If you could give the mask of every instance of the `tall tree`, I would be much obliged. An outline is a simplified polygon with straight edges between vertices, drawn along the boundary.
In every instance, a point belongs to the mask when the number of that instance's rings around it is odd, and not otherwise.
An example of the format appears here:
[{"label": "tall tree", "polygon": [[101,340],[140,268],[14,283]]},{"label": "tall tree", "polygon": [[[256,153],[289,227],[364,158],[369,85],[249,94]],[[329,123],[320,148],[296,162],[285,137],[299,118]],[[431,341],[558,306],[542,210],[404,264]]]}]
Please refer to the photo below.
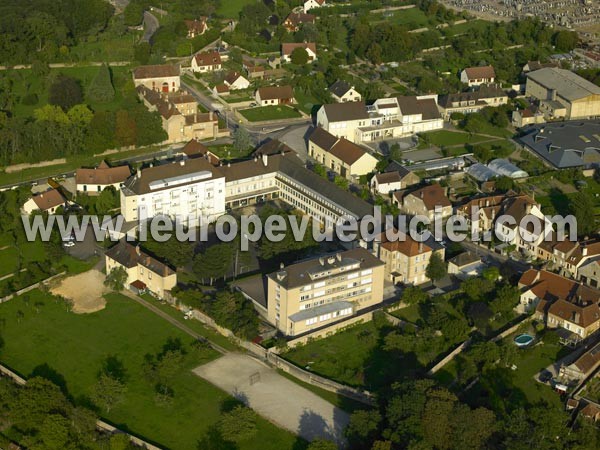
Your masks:
[{"label": "tall tree", "polygon": [[83,93],[79,81],[71,77],[61,74],[55,80],[50,87],[49,92],[49,104],[60,106],[65,112],[72,108],[75,105],[83,102]]},{"label": "tall tree", "polygon": [[110,70],[107,64],[104,64],[100,66],[96,75],[91,82],[87,90],[87,96],[90,101],[101,103],[106,103],[112,101],[115,95],[115,91],[112,82]]},{"label": "tall tree", "polygon": [[257,416],[255,412],[249,408],[241,405],[238,405],[230,411],[223,414],[218,424],[218,427],[223,439],[230,442],[239,443],[251,438],[257,433]]},{"label": "tall tree", "polygon": [[443,278],[447,275],[447,270],[446,265],[439,253],[434,252],[430,258],[428,265],[426,269],[426,275],[430,280],[434,282]]},{"label": "tall tree", "polygon": [[580,191],[573,196],[570,203],[570,212],[575,216],[577,223],[577,235],[581,238],[592,235],[597,230],[594,213],[594,205],[590,195],[585,192]]}]

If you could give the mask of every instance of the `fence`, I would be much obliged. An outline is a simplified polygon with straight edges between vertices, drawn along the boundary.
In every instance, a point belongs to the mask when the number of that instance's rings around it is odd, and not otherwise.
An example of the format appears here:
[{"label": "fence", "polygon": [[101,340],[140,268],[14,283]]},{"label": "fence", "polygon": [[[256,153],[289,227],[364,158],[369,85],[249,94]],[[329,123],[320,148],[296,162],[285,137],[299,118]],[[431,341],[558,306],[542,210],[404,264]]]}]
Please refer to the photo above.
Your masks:
[{"label": "fence", "polygon": [[[310,384],[321,388],[369,405],[374,405],[374,400],[369,392],[356,389],[312,373],[296,366],[292,363],[277,355],[277,350],[273,348],[267,349],[259,345],[241,339],[235,336],[232,331],[220,326],[210,317],[198,310],[192,308],[192,317],[217,331],[222,335],[231,339],[238,345],[272,366],[280,369],[300,380]],[[296,345],[301,342],[306,342],[308,339],[325,336],[353,324],[372,319],[372,311],[362,315],[340,323],[331,325],[331,326],[290,342],[295,342]]]},{"label": "fence", "polygon": [[22,289],[0,299],[0,304],[8,301],[15,297],[19,296],[32,290],[42,286],[44,284],[48,283],[54,279],[66,274],[66,270],[60,273],[52,276],[46,279],[40,281]]},{"label": "fence", "polygon": [[[96,422],[96,428],[100,431],[111,433],[111,434],[118,433],[126,434],[134,445],[150,450],[162,450],[161,447],[158,447],[137,437],[125,432],[102,420],[98,419]],[[8,377],[21,386],[25,385],[28,381],[23,378],[5,366],[0,363],[0,374]]]}]

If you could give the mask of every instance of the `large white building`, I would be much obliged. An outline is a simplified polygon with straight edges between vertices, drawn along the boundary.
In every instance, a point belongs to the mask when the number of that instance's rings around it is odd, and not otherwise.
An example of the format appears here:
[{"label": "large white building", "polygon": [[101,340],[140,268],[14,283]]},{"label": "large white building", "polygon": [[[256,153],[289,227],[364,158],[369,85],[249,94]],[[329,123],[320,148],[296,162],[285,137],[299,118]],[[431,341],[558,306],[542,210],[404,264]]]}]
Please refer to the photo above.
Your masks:
[{"label": "large white building", "polygon": [[356,143],[391,139],[444,128],[443,121],[438,109],[436,96],[401,96],[399,97],[385,98],[376,100],[372,105],[367,106],[361,102],[353,102],[323,105],[317,113],[317,125],[321,127],[337,137],[344,138]]},{"label": "large white building", "polygon": [[225,178],[219,171],[204,158],[197,158],[178,161],[170,164],[152,167],[139,171],[121,186],[121,212],[127,222],[132,221],[140,221],[160,215],[165,215],[174,219],[179,218],[190,226],[198,226],[214,221],[225,212]]}]

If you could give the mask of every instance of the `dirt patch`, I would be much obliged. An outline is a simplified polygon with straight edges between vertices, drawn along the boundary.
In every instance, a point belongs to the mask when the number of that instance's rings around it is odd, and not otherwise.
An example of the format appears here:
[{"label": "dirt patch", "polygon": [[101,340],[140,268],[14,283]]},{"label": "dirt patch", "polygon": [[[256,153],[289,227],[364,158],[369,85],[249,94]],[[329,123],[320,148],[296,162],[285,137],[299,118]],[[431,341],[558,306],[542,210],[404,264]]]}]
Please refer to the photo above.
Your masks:
[{"label": "dirt patch", "polygon": [[255,359],[246,355],[230,353],[193,370],[195,374],[223,389],[267,419],[309,441],[319,438],[334,440],[341,448],[345,446],[343,430],[349,422],[349,414],[277,373],[276,371]]},{"label": "dirt patch", "polygon": [[80,274],[63,279],[55,286],[51,290],[52,294],[59,295],[72,301],[73,305],[72,312],[79,314],[90,313],[105,309],[106,301],[102,296],[110,290],[103,284],[105,278],[104,274],[97,270],[91,270]]}]

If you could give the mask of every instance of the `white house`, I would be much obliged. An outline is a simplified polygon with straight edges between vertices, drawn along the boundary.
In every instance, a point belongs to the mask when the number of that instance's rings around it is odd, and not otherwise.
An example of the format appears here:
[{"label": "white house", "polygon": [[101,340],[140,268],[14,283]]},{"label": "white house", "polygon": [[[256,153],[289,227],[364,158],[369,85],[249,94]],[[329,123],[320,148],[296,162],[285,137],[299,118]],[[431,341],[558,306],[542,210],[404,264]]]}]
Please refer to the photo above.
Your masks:
[{"label": "white house", "polygon": [[52,189],[34,196],[23,205],[23,211],[29,215],[36,211],[45,212],[49,214],[54,214],[59,207],[67,205],[69,203],[65,197],[56,189]]},{"label": "white house", "polygon": [[294,50],[298,48],[304,49],[307,53],[308,57],[308,62],[316,61],[317,57],[317,51],[315,43],[283,43],[281,47],[281,58],[282,62],[291,62],[291,56]]},{"label": "white house", "polygon": [[352,102],[359,102],[363,99],[360,93],[356,91],[355,87],[344,81],[338,80],[331,86],[330,86],[329,90],[334,100],[339,103]]},{"label": "white house", "polygon": [[159,215],[164,215],[174,218],[179,218],[189,226],[198,226],[212,222],[225,212],[225,178],[209,161],[203,158],[195,158],[152,167],[139,171],[121,186],[121,213],[127,222],[132,221],[139,221]]},{"label": "white house", "polygon": [[139,86],[144,86],[151,90],[166,93],[179,91],[180,87],[180,70],[178,66],[167,64],[163,65],[148,65],[136,67],[133,71],[134,84],[136,88]]},{"label": "white house", "polygon": [[321,7],[325,4],[326,0],[306,0],[303,7],[304,13],[307,13],[309,10]]},{"label": "white house", "polygon": [[293,88],[289,86],[271,86],[258,88],[255,94],[255,99],[258,105],[258,106],[279,105],[287,105],[295,103]]},{"label": "white house", "polygon": [[489,65],[489,66],[472,67],[466,68],[462,71],[460,77],[461,81],[469,86],[478,86],[483,84],[487,84],[494,83],[496,79],[495,71],[493,66]]},{"label": "white house", "polygon": [[377,174],[371,179],[371,189],[379,194],[388,195],[392,192],[405,189],[420,183],[420,177],[410,170],[403,166],[399,166],[399,170]]},{"label": "white house", "polygon": [[221,70],[222,68],[222,62],[220,54],[216,51],[211,52],[206,52],[198,53],[192,58],[191,65],[191,71],[201,73],[206,73]]},{"label": "white house", "polygon": [[250,87],[250,82],[238,72],[229,72],[225,78],[224,83],[231,91],[236,90],[241,90],[246,89]]},{"label": "white house", "polygon": [[76,188],[77,192],[82,192],[92,194],[99,193],[106,188],[111,186],[118,190],[121,183],[125,181],[131,174],[129,166],[126,165],[122,166],[110,167],[104,160],[95,168],[83,168],[77,169],[75,177],[76,181]]}]

